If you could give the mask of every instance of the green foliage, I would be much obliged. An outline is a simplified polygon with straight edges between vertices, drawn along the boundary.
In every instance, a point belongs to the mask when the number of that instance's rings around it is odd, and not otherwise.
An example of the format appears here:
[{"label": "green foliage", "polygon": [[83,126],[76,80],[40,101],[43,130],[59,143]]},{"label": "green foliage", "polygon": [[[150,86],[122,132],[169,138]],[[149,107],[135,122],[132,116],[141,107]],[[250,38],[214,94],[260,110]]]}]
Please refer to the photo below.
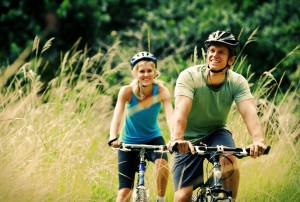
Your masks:
[{"label": "green foliage", "polygon": [[[267,2],[259,6],[254,12],[252,18],[248,18],[246,22],[246,26],[248,29],[252,29],[258,26],[260,31],[257,34],[257,43],[253,44],[248,47],[253,51],[246,51],[249,55],[250,58],[254,58],[258,56],[261,59],[251,60],[251,62],[258,74],[260,74],[268,69],[275,67],[279,61],[295,48],[300,45],[300,36],[294,31],[300,29],[299,12],[299,7],[295,6],[295,2],[290,0],[291,1],[273,1]],[[288,76],[295,72],[299,61],[300,51],[296,50],[293,55],[285,60],[282,69],[276,69],[278,70],[272,74],[278,79],[283,75],[283,69],[288,70],[287,74]],[[264,60],[263,64],[260,60]]]},{"label": "green foliage", "polygon": [[[166,1],[162,0],[149,1],[129,0],[92,0],[88,1],[80,0],[76,1],[66,0],[53,1],[43,0],[32,2],[28,0],[13,1],[3,0],[0,4],[0,19],[2,36],[0,40],[2,47],[0,51],[0,63],[2,68],[13,62],[21,53],[24,48],[31,45],[31,39],[38,35],[43,43],[50,38],[55,38],[51,51],[47,51],[48,65],[39,70],[42,81],[49,81],[54,78],[59,68],[60,51],[65,52],[80,38],[79,48],[83,49],[88,46],[87,54],[92,55],[100,50],[105,51],[107,46],[121,40],[123,47],[130,47],[132,54],[142,50],[149,50],[162,59],[171,54],[181,65],[180,69],[184,68],[187,62],[193,54],[195,46],[200,51],[204,47],[203,43],[209,33],[218,29],[228,30],[238,35],[242,29],[244,33],[240,35],[241,44],[245,44],[249,35],[257,28],[256,40],[248,44],[244,51],[245,57],[244,65],[251,64],[254,73],[253,78],[257,79],[264,72],[273,68],[280,62],[282,68],[276,68],[273,74],[277,81],[283,78],[282,87],[286,91],[292,81],[297,81],[298,77],[296,72],[299,65],[299,48],[300,40],[298,32],[300,28],[299,18],[300,8],[297,0],[288,0],[284,1],[276,0],[245,0],[241,1],[225,0],[189,0],[185,1],[171,0]],[[101,67],[96,72],[101,73]],[[292,52],[288,58],[284,57]],[[118,65],[113,63],[113,67]]]}]

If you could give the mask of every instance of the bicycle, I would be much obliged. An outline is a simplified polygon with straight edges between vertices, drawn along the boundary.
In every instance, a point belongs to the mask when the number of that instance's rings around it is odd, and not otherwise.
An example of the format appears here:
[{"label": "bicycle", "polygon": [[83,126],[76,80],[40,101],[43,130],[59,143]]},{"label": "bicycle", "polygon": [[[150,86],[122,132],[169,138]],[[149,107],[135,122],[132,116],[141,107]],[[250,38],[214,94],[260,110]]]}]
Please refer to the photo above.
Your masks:
[{"label": "bicycle", "polygon": [[150,197],[149,189],[145,186],[145,178],[146,166],[145,153],[148,151],[161,152],[159,153],[169,152],[166,145],[156,145],[136,144],[126,144],[122,143],[122,144],[118,149],[122,151],[139,151],[139,167],[137,172],[138,176],[136,184],[136,188],[134,189],[132,199],[133,197],[133,202],[148,202]]},{"label": "bicycle", "polygon": [[[233,155],[240,159],[245,157],[250,156],[250,148],[233,148],[221,146],[211,147],[207,147],[205,144],[200,146],[194,146],[195,151],[195,155],[203,155],[207,157],[212,156],[208,160],[206,174],[212,173],[210,177],[207,176],[207,179],[205,183],[201,183],[199,186],[194,188],[194,192],[192,199],[193,202],[216,202],[220,201],[227,202],[232,202],[232,194],[231,190],[226,189],[222,187],[222,174],[221,170],[220,157],[224,157],[230,160],[227,156],[229,155]],[[272,147],[268,146],[263,155],[267,155]],[[209,161],[213,165],[211,171],[208,171]],[[177,151],[176,143],[171,150],[171,152]]]}]

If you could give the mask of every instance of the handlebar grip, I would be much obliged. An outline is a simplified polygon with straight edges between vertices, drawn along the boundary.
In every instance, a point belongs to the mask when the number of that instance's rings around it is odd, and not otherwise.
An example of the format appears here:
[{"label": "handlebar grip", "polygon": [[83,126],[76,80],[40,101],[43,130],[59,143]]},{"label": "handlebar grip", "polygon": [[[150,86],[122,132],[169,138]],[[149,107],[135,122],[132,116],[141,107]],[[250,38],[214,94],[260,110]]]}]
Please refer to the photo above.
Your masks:
[{"label": "handlebar grip", "polygon": [[271,146],[267,146],[267,148],[264,152],[264,156],[265,155],[269,154],[269,152],[271,148]]},{"label": "handlebar grip", "polygon": [[165,144],[163,149],[167,151],[168,148],[167,145],[166,146]]},{"label": "handlebar grip", "polygon": [[115,138],[110,140],[109,139],[108,146],[112,146],[112,143],[118,139],[118,137]]},{"label": "handlebar grip", "polygon": [[173,152],[178,152],[178,148],[177,145],[178,147],[178,142],[174,142],[176,143],[172,146],[172,144],[170,148],[169,151],[172,155]]},{"label": "handlebar grip", "polygon": [[[271,148],[271,146],[267,146],[266,151],[265,149],[263,155],[265,155],[269,154],[269,152]],[[247,148],[246,150],[248,154],[249,156],[250,154],[250,148]]]}]

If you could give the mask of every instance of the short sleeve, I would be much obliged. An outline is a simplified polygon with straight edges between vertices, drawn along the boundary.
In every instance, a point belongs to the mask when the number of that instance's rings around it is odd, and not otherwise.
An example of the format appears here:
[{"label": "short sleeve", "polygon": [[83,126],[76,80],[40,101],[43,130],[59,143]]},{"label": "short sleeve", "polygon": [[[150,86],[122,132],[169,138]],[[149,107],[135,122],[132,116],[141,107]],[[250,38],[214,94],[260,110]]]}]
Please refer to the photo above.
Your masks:
[{"label": "short sleeve", "polygon": [[238,77],[237,88],[237,89],[234,95],[234,99],[236,103],[240,103],[238,102],[248,99],[252,99],[253,97],[252,93],[251,93],[249,85],[246,79],[241,75]]},{"label": "short sleeve", "polygon": [[195,91],[193,79],[191,72],[185,70],[181,72],[176,82],[176,84],[174,92],[174,96],[176,99],[176,96],[186,96],[192,99],[193,99],[194,95],[194,91]]}]

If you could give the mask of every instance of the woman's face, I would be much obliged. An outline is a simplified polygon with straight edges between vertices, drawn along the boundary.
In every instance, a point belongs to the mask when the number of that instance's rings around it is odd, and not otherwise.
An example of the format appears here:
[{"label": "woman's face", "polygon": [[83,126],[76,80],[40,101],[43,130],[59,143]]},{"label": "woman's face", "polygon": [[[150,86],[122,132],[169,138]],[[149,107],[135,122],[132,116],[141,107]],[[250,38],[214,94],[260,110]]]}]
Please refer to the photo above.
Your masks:
[{"label": "woman's face", "polygon": [[155,67],[153,62],[143,61],[139,63],[138,62],[136,69],[137,67],[137,78],[140,83],[143,87],[149,86],[153,84],[153,81],[155,77],[156,73]]}]

